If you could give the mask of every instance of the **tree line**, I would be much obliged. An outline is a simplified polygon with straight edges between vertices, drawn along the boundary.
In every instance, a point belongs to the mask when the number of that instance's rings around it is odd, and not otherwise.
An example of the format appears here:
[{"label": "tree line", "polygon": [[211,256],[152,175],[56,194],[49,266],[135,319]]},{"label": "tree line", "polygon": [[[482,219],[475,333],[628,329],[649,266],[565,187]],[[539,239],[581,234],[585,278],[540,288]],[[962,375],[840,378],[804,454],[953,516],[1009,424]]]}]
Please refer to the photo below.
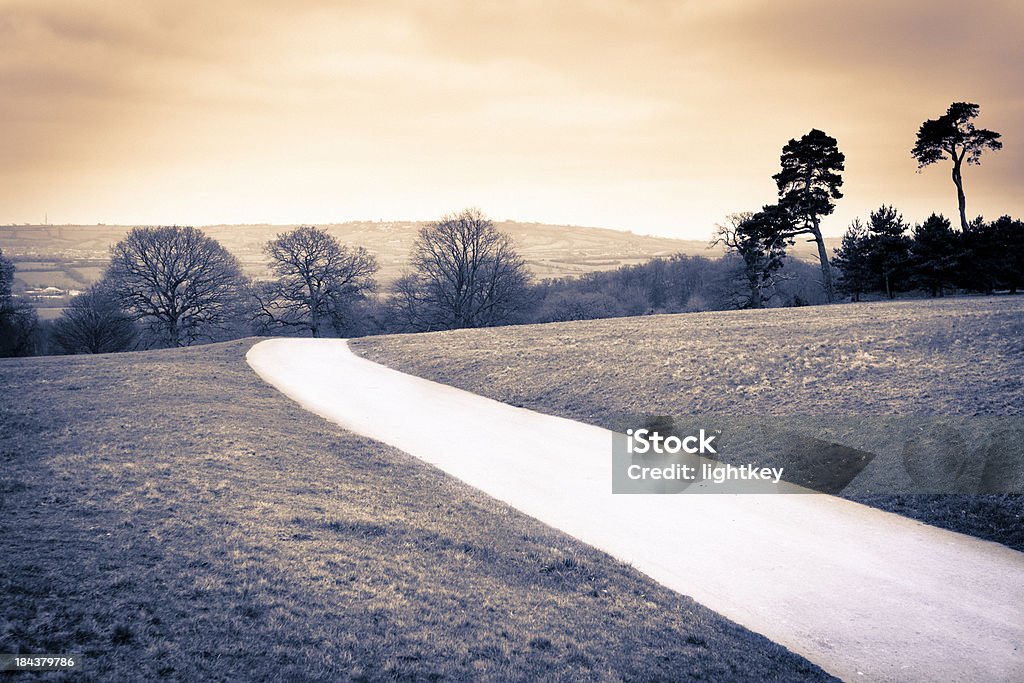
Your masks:
[{"label": "tree line", "polygon": [[[856,301],[873,292],[892,298],[902,291],[922,290],[936,297],[958,289],[990,293],[1000,289],[1018,292],[1024,272],[1024,223],[1005,216],[993,222],[966,219],[963,167],[980,163],[982,151],[1000,149],[1000,134],[974,126],[978,105],[954,102],[942,117],[922,123],[912,154],[922,168],[944,159],[950,160],[960,215],[959,230],[938,213],[912,228],[894,207],[885,205],[850,226],[830,260],[820,226],[841,198],[845,157],[834,138],[817,129],[784,145],[775,181],[779,200],[758,210],[730,215],[712,238],[728,252],[720,259],[679,255],[579,277],[533,282],[513,243],[479,209],[464,209],[422,227],[413,243],[409,269],[385,292],[378,292],[376,258],[364,248],[345,245],[324,230],[306,225],[280,234],[263,246],[270,265],[270,277],[245,278],[237,258],[198,228],[175,226],[135,228],[116,244],[101,280],[73,299],[57,321],[41,325],[32,307],[13,295],[14,264],[0,252],[0,356],[39,353],[94,353],[188,345],[260,334],[293,334],[317,337],[424,331],[676,312],[830,303],[841,293]],[[788,257],[787,250],[802,236],[817,246],[818,268]]]},{"label": "tree line", "polygon": [[1024,278],[1024,222],[1004,216],[991,223],[979,217],[969,223],[966,230],[956,230],[942,214],[933,214],[921,223],[911,227],[893,206],[883,206],[870,214],[867,223],[855,220],[844,234],[842,244],[836,251],[835,262],[841,271],[840,288],[856,302],[866,293],[877,292],[891,299],[901,292],[924,290],[932,296],[942,296],[947,292],[961,290],[990,293],[1001,289],[1017,294]]},{"label": "tree line", "polygon": [[150,348],[179,347],[258,334],[294,334],[310,336],[351,336],[392,331],[421,331],[495,325],[521,321],[530,286],[525,262],[515,251],[511,240],[477,209],[465,209],[422,227],[412,248],[411,267],[384,296],[376,296],[378,262],[365,248],[346,246],[321,228],[306,225],[280,234],[263,247],[270,264],[270,278],[245,278],[238,259],[200,229],[184,226],[142,227],[133,229],[111,249],[111,258],[100,280],[74,299],[53,324],[41,324],[31,306],[13,296],[14,263],[0,255],[0,354],[8,356],[42,353],[97,353]]},{"label": "tree line", "polygon": [[[320,228],[304,226],[282,233],[265,245],[271,277],[246,279],[236,258],[215,240],[196,228],[175,226],[135,228],[111,249],[111,258],[101,280],[73,299],[56,321],[40,324],[31,306],[10,295],[14,266],[0,255],[3,306],[18,314],[0,318],[5,339],[4,356],[44,353],[100,353],[152,348],[177,347],[254,335],[354,336],[704,310],[738,308],[742,295],[736,285],[737,257],[711,258],[681,255],[578,277],[533,282],[509,235],[500,232],[478,209],[466,209],[423,227],[413,244],[410,269],[384,292],[377,291],[375,258],[363,247],[348,247]],[[810,266],[795,260],[782,268],[789,304],[821,303]]]},{"label": "tree line", "polygon": [[[856,219],[844,235],[842,245],[830,261],[821,232],[821,220],[834,212],[836,200],[841,199],[845,161],[836,139],[815,128],[799,139],[791,139],[782,149],[779,173],[773,176],[778,192],[778,201],[757,211],[734,215],[727,224],[718,228],[716,240],[741,259],[745,288],[743,307],[760,308],[775,289],[787,251],[798,236],[807,235],[817,246],[824,296],[831,304],[840,292],[857,301],[867,292],[884,292],[890,299],[898,292],[922,287],[936,296],[953,287],[988,292],[1001,288],[1018,291],[1024,229],[1020,221],[1005,216],[990,224],[979,218],[968,222],[963,174],[965,166],[980,164],[983,152],[1002,149],[1001,134],[974,125],[981,108],[975,103],[954,102],[942,116],[922,122],[910,155],[918,162],[918,171],[944,160],[949,161],[958,202],[960,229],[956,231],[943,216],[935,214],[912,230],[895,208],[884,205],[870,215],[867,225]],[[833,264],[839,269],[839,287],[833,274]]]}]

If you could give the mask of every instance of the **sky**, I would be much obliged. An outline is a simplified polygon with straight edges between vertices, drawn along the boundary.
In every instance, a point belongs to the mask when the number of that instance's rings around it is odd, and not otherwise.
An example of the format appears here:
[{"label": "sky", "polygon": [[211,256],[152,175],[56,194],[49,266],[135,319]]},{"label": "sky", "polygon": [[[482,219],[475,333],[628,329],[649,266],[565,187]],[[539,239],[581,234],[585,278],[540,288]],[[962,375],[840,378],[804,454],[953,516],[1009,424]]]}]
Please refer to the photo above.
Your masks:
[{"label": "sky", "polygon": [[844,197],[823,224],[825,235],[840,235],[853,218],[890,203],[915,222],[936,211],[956,217],[956,194],[946,162],[919,171],[909,152],[920,124],[960,100],[982,105],[977,125],[1003,133],[1004,149],[964,172],[968,214],[1024,216],[1024,40],[1024,2],[768,0],[622,1],[613,0],[422,2],[295,0],[141,1],[0,0],[0,223],[140,224],[328,223],[355,220],[430,220],[472,205],[496,219],[607,227],[688,239],[707,239],[727,215],[773,202],[782,146],[816,127],[830,133],[846,156]]}]

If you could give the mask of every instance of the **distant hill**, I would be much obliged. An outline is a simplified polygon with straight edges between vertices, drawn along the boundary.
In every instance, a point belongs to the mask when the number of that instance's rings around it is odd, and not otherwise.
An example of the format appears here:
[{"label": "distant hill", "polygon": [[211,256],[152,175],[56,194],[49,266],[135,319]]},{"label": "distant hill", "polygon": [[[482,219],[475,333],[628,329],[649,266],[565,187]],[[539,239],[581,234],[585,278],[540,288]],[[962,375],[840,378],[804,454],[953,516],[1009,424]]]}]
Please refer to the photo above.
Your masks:
[{"label": "distant hill", "polygon": [[[724,253],[720,247],[710,248],[707,241],[674,239],[601,228],[503,221],[495,223],[498,228],[509,233],[533,274],[539,278],[577,276],[588,272],[612,269],[678,253],[716,257]],[[108,257],[109,249],[130,230],[132,226],[89,225],[27,225],[23,226],[0,226],[0,246],[4,254],[17,260],[19,278],[25,286],[78,286],[96,280]],[[378,222],[356,221],[321,226],[346,244],[365,247],[378,258],[381,268],[378,278],[383,284],[395,280],[407,264],[410,250],[416,235],[425,222]],[[295,225],[202,225],[203,230],[238,257],[247,273],[254,276],[266,273],[266,260],[262,250],[264,243]],[[813,246],[800,241],[794,249],[794,255],[813,260],[816,256]]]}]

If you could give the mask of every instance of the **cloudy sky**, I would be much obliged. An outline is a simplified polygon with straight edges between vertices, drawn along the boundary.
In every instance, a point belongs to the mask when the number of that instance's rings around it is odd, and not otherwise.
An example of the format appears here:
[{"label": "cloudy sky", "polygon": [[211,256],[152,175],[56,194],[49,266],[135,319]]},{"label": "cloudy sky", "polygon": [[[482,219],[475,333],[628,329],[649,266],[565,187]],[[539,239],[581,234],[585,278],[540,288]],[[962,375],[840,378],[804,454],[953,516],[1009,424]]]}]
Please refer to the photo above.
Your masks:
[{"label": "cloudy sky", "polygon": [[524,2],[241,0],[198,1],[0,0],[0,223],[119,223],[123,224],[320,223],[362,219],[430,219],[470,204],[495,218],[610,227],[703,240],[727,214],[771,202],[781,146],[816,126],[835,136],[847,157],[846,196],[825,224],[826,234],[840,235],[851,218],[889,202],[917,221],[933,210],[956,216],[955,192],[945,164],[918,172],[909,152],[921,121],[941,115],[953,100],[981,103],[980,125],[1003,133],[1005,147],[965,173],[969,214],[1024,216],[1024,40],[1024,2],[851,2],[755,0]]}]

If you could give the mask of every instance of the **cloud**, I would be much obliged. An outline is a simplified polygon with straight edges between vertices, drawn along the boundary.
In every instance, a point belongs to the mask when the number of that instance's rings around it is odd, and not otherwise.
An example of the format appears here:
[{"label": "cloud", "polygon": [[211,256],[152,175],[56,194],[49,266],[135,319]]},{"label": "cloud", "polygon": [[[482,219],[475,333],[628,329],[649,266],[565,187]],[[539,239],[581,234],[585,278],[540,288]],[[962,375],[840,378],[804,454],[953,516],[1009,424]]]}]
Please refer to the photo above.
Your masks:
[{"label": "cloud", "polygon": [[362,217],[360,210],[416,219],[442,202],[481,203],[499,215],[666,231],[686,226],[690,237],[704,237],[723,215],[771,201],[779,151],[786,140],[816,126],[836,135],[848,157],[847,196],[833,222],[837,230],[853,214],[907,197],[909,217],[929,207],[945,210],[948,179],[938,172],[916,175],[908,153],[917,125],[956,99],[979,101],[984,124],[1003,132],[1008,146],[968,177],[968,200],[982,210],[1024,212],[1016,193],[1024,167],[1015,139],[1024,138],[1024,105],[1019,96],[1024,53],[1015,32],[1024,19],[1019,3],[839,3],[736,0],[729,2],[414,2],[242,1],[123,2],[32,0],[0,4],[0,117],[0,153],[7,160],[0,181],[15,191],[0,207],[0,220],[36,220],[43,207],[70,220],[184,222],[174,209],[187,204],[195,222]]}]

